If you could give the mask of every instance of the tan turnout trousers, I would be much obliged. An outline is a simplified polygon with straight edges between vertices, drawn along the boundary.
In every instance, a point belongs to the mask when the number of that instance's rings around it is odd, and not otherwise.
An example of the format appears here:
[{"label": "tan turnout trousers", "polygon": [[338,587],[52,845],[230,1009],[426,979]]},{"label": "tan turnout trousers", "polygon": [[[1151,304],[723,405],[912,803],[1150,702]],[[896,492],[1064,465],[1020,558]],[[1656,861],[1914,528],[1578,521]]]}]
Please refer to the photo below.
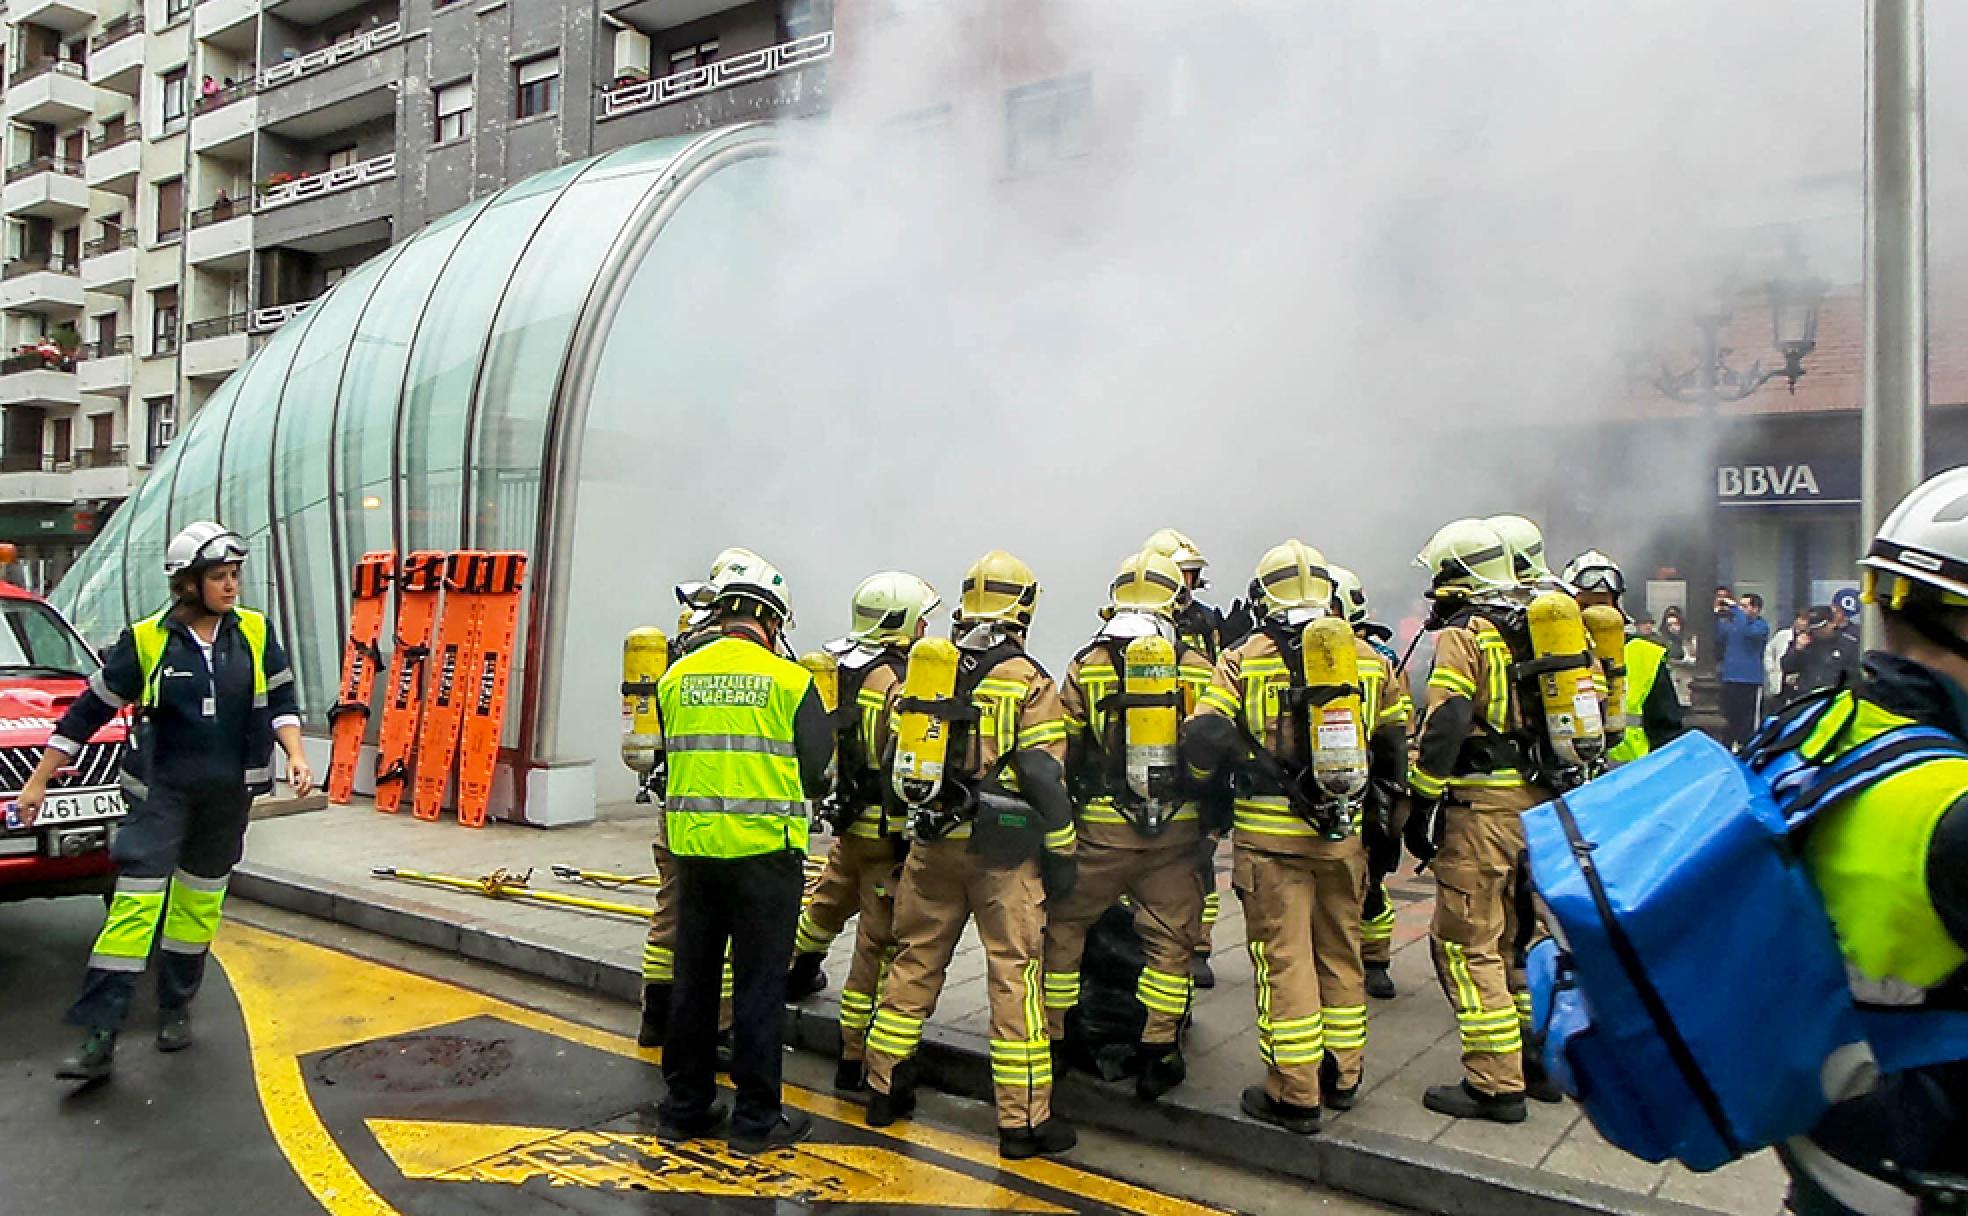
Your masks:
[{"label": "tan turnout trousers", "polygon": [[1103,845],[1082,825],[1077,851],[1078,879],[1073,891],[1052,914],[1045,931],[1045,992],[1049,1033],[1054,1040],[1063,1039],[1066,1013],[1080,1002],[1080,962],[1092,923],[1123,894],[1131,899],[1134,924],[1143,946],[1144,962],[1135,993],[1148,1013],[1141,1042],[1156,1045],[1174,1045],[1191,997],[1190,959],[1200,939],[1203,902],[1202,878],[1196,863],[1198,846],[1193,825],[1173,825],[1162,840],[1143,848]]},{"label": "tan turnout trousers", "polygon": [[898,873],[896,841],[891,837],[868,837],[849,834],[836,837],[819,885],[799,921],[795,948],[798,953],[825,953],[850,917],[859,916],[851,964],[840,994],[841,1059],[862,1060],[865,1040],[882,992],[883,981],[895,953],[893,926],[893,891]]},{"label": "tan turnout trousers", "polygon": [[1518,925],[1514,894],[1526,841],[1518,810],[1501,804],[1521,802],[1527,810],[1534,795],[1521,790],[1480,791],[1481,809],[1452,803],[1443,807],[1442,849],[1431,866],[1439,887],[1431,934],[1431,952],[1437,975],[1457,1017],[1465,1074],[1472,1087],[1492,1096],[1523,1091],[1522,1030],[1529,1019],[1529,996],[1522,972],[1513,965],[1512,957]]}]

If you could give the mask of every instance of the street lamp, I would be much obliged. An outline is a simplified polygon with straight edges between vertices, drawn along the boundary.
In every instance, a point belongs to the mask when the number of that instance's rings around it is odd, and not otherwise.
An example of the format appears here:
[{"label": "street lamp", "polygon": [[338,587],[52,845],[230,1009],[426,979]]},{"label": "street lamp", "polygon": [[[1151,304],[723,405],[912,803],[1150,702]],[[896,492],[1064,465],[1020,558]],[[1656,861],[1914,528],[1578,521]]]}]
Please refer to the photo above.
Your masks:
[{"label": "street lamp", "polygon": [[1802,361],[1814,351],[1824,282],[1803,272],[1794,256],[1785,270],[1768,284],[1774,344],[1785,360],[1780,368],[1765,369],[1760,359],[1743,371],[1729,364],[1730,348],[1720,345],[1720,336],[1732,317],[1720,300],[1697,315],[1694,322],[1700,337],[1696,365],[1676,373],[1663,366],[1654,386],[1672,400],[1709,407],[1745,400],[1778,374],[1783,376],[1791,393],[1806,372]]}]

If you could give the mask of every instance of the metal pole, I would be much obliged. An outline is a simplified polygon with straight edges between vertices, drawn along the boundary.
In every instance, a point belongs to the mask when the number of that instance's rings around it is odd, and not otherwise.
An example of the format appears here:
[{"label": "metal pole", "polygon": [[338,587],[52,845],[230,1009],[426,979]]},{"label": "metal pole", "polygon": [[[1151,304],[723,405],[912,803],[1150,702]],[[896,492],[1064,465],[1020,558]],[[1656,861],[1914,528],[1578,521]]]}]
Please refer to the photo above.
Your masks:
[{"label": "metal pole", "polygon": [[[1894,504],[1924,476],[1924,417],[1927,394],[1926,290],[1926,165],[1924,67],[1924,0],[1868,0],[1865,273],[1865,392],[1862,416],[1862,517],[1867,543]],[[1877,612],[1866,615],[1864,644],[1873,648],[1881,644]]]}]

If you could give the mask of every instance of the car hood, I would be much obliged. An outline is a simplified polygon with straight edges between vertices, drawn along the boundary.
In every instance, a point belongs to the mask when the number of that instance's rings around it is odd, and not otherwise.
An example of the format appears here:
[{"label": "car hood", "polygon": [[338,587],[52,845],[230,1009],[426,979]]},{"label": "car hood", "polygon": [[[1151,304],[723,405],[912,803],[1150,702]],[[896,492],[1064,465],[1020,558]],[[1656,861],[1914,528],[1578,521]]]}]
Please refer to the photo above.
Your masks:
[{"label": "car hood", "polygon": [[[63,678],[0,678],[0,747],[44,746],[63,713],[85,690],[87,684],[83,680]],[[95,741],[110,742],[124,739],[127,721],[127,714],[119,714],[95,736]]]}]

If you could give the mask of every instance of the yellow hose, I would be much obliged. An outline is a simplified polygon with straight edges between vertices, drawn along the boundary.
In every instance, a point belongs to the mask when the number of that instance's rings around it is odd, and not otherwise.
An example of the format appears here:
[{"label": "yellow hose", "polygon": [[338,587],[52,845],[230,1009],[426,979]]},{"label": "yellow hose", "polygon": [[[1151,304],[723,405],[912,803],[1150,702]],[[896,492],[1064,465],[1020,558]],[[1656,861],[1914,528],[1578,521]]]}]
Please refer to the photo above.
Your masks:
[{"label": "yellow hose", "polygon": [[512,899],[552,906],[558,906],[646,921],[654,910],[647,906],[614,902],[534,889],[527,884],[532,871],[518,874],[499,869],[479,878],[425,872],[392,867],[379,867],[371,871],[375,876],[425,884],[496,899]]}]

